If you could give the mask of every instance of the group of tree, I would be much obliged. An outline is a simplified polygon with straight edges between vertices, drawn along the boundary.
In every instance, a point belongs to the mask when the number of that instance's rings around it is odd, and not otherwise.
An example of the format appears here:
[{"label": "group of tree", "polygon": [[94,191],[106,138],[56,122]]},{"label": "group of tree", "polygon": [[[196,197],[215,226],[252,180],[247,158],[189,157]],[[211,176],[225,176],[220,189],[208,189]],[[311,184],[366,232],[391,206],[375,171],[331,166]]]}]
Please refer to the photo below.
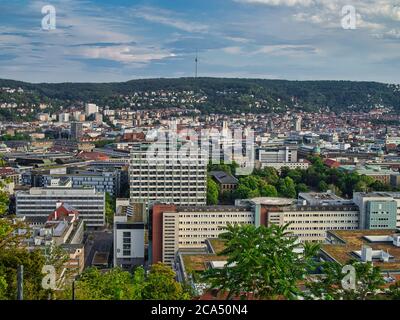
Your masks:
[{"label": "group of tree", "polygon": [[31,300],[48,299],[52,297],[54,293],[52,290],[43,288],[42,283],[44,275],[42,272],[44,265],[53,265],[57,274],[61,274],[68,257],[65,251],[56,246],[43,249],[28,250],[25,245],[25,241],[29,238],[30,232],[30,228],[24,222],[4,217],[0,217],[0,298],[3,300],[15,300],[17,296],[17,274],[19,266],[23,265],[24,269],[24,279],[23,283],[24,291],[24,299]]},{"label": "group of tree", "polygon": [[218,254],[225,257],[227,262],[223,268],[206,270],[202,275],[202,279],[208,284],[210,289],[215,290],[228,299],[232,298],[269,300],[274,299],[345,300],[400,299],[400,285],[396,283],[387,288],[380,268],[369,262],[365,263],[355,260],[348,261],[347,265],[354,268],[353,286],[343,286],[346,274],[343,270],[343,266],[336,262],[326,261],[319,259],[319,245],[310,243],[299,243],[294,235],[287,230],[288,225],[283,226],[271,225],[270,227],[249,225],[230,225],[220,237],[225,243],[225,248]]},{"label": "group of tree", "polygon": [[[372,82],[332,81],[298,81],[251,79],[205,78],[179,78],[175,79],[141,79],[117,83],[86,83],[34,84],[8,80],[0,80],[0,87],[21,88],[25,91],[21,93],[8,93],[0,90],[0,101],[25,106],[37,106],[36,110],[23,118],[34,118],[40,103],[45,103],[51,106],[51,110],[59,106],[80,105],[87,102],[91,102],[112,108],[123,107],[131,107],[130,101],[123,98],[135,92],[154,91],[171,91],[175,92],[192,91],[195,95],[208,97],[202,103],[200,109],[202,113],[239,114],[245,112],[261,113],[272,112],[280,112],[295,108],[310,112],[317,112],[321,110],[331,110],[337,113],[352,110],[362,110],[367,111],[379,104],[397,110],[400,103],[400,96],[395,86]],[[161,100],[155,103],[143,104],[139,108],[155,108],[182,107],[179,101],[166,103]],[[22,119],[16,109],[1,109],[0,114],[0,119],[15,120]],[[194,108],[192,104],[185,105],[186,109]]]},{"label": "group of tree", "polygon": [[111,226],[114,220],[114,217],[116,209],[116,201],[115,197],[110,194],[111,193],[106,192],[105,203],[105,214],[106,222]]},{"label": "group of tree", "polygon": [[[150,270],[146,273],[143,267],[138,267],[133,272],[125,271],[119,268],[114,268],[107,271],[103,272],[94,267],[86,269],[78,278],[75,282],[74,287],[75,289],[74,296],[76,300],[186,300],[190,298],[190,292],[183,286],[175,280],[175,272],[168,266],[162,263],[158,263],[151,266]],[[60,299],[71,299],[73,294],[71,285],[60,294]]]},{"label": "group of tree", "polygon": [[[221,192],[216,183],[210,177],[208,181],[208,189],[207,198],[209,204],[226,203],[231,203],[236,199],[247,199],[257,197],[277,197],[296,198],[300,192],[316,191],[323,192],[330,190],[340,196],[351,198],[354,192],[385,191],[396,191],[399,190],[365,175],[361,175],[356,172],[349,173],[337,168],[331,168],[325,165],[319,156],[311,156],[309,159],[311,163],[308,169],[290,169],[284,166],[279,172],[275,169],[271,167],[265,167],[262,169],[254,169],[252,174],[247,176],[240,177],[236,191]],[[223,165],[209,165],[209,170],[220,170],[234,175],[234,171],[231,166],[222,164]]]}]

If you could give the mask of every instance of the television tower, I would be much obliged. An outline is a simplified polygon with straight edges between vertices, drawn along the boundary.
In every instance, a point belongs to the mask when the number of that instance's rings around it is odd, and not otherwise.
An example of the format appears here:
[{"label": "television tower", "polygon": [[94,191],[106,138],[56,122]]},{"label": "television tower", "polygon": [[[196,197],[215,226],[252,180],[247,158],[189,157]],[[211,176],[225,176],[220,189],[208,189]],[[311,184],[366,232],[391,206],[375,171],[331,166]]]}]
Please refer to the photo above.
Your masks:
[{"label": "television tower", "polygon": [[198,73],[198,52],[196,48],[195,64],[195,79],[197,79]]}]

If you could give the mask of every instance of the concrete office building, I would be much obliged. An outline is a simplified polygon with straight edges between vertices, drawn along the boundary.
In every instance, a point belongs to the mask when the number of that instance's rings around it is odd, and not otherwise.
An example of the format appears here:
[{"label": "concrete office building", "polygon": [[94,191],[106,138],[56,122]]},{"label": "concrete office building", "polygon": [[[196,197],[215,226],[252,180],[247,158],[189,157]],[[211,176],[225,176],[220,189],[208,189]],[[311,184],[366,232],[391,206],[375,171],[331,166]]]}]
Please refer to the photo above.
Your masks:
[{"label": "concrete office building", "polygon": [[130,200],[134,203],[143,203],[147,206],[153,202],[170,203],[189,206],[206,204],[207,163],[207,159],[205,155],[199,151],[198,153],[190,152],[186,158],[181,158],[173,152],[165,151],[161,151],[154,157],[148,155],[149,144],[138,144],[131,150],[131,158],[129,170],[130,184]]},{"label": "concrete office building", "polygon": [[353,200],[360,210],[360,229],[394,229],[400,227],[400,193],[396,192],[370,192],[372,193],[355,192],[353,195]]},{"label": "concrete office building", "polygon": [[105,193],[98,192],[93,188],[73,188],[69,185],[65,186],[55,186],[43,188],[32,188],[28,191],[16,191],[16,212],[17,216],[38,217],[43,216],[48,217],[57,208],[57,204],[61,202],[67,203],[78,211],[81,219],[85,222],[88,227],[102,227],[105,223]]},{"label": "concrete office building", "polygon": [[121,171],[117,170],[88,170],[80,169],[68,168],[65,174],[43,174],[41,177],[41,182],[40,186],[49,186],[54,179],[67,178],[71,180],[73,188],[88,187],[94,187],[97,192],[101,192],[103,193],[108,192],[112,196],[121,196]]},{"label": "concrete office building", "polygon": [[288,224],[290,224],[287,230],[291,232],[298,237],[301,242],[325,242],[327,233],[330,230],[353,230],[358,229],[359,221],[359,211],[357,206],[353,205],[343,204],[345,205],[315,206],[294,205],[277,211],[269,210],[267,217],[267,225],[275,224],[282,226]]},{"label": "concrete office building", "polygon": [[217,238],[221,233],[225,232],[224,228],[229,224],[254,224],[255,215],[249,206],[215,206],[185,207],[173,205],[154,204],[150,211],[149,250],[152,263],[163,262],[173,265],[174,259],[178,249],[191,248],[204,248],[206,238]]},{"label": "concrete office building", "polygon": [[291,169],[295,169],[297,168],[306,170],[309,167],[310,163],[309,161],[302,159],[298,160],[298,154],[296,146],[277,146],[275,147],[266,147],[258,149],[258,158],[257,156],[258,163],[255,165],[260,168],[272,167],[279,171],[284,167],[287,167]]},{"label": "concrete office building", "polygon": [[351,202],[344,200],[335,199],[335,202],[325,204],[322,200],[314,199],[312,206],[303,200],[297,201],[293,199],[277,198],[267,198],[261,197],[252,199],[237,201],[237,204],[251,204],[255,213],[255,221],[256,225],[264,225],[269,226],[273,224],[282,226],[290,223],[288,230],[298,237],[300,242],[324,242],[326,238],[326,232],[329,230],[351,230],[358,229],[359,221],[359,212],[358,207]]},{"label": "concrete office building", "polygon": [[145,227],[142,218],[137,215],[133,216],[129,214],[129,204],[119,205],[117,204],[117,211],[114,217],[113,235],[114,241],[114,246],[113,263],[114,267],[120,267],[126,270],[132,270],[135,266],[144,265],[145,259]]},{"label": "concrete office building", "polygon": [[259,151],[258,155],[259,155],[258,159],[262,164],[267,163],[293,162],[297,162],[297,147],[289,146],[283,146],[279,147],[260,148]]}]

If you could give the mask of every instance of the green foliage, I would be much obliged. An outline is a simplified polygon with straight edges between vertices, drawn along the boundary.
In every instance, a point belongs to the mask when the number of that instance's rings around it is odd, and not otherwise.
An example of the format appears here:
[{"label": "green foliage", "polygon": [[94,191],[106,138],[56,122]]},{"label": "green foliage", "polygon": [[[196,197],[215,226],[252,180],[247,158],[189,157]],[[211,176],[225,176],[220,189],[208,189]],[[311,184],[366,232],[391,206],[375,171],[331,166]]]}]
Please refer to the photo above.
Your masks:
[{"label": "green foliage", "polygon": [[9,212],[8,211],[10,202],[9,194],[8,193],[4,191],[0,191],[0,216],[4,215]]},{"label": "green foliage", "polygon": [[[254,225],[229,225],[225,234],[219,236],[226,241],[225,248],[219,255],[227,256],[227,264],[222,269],[209,269],[203,274],[204,280],[210,284],[210,288],[216,289],[227,293],[229,298],[239,296],[243,299],[247,298],[249,293],[253,294],[256,298],[267,299],[272,299],[282,296],[288,299],[295,299],[300,293],[298,281],[304,278],[308,271],[314,269],[313,257],[318,249],[318,245],[303,245],[298,243],[296,239],[287,232],[287,226],[255,227]],[[293,249],[305,248],[301,255]]]},{"label": "green foliage", "polygon": [[0,300],[6,300],[7,298],[7,291],[8,285],[6,279],[4,275],[0,275]]},{"label": "green foliage", "polygon": [[296,190],[297,194],[301,193],[302,192],[309,192],[309,188],[304,183],[300,183],[296,185]]},{"label": "green foliage", "polygon": [[255,169],[253,172],[253,174],[260,177],[264,179],[267,183],[275,186],[278,182],[279,181],[279,177],[278,173],[274,168],[270,167],[266,167],[262,169]]},{"label": "green foliage", "polygon": [[112,224],[113,222],[116,209],[116,202],[115,197],[111,196],[107,191],[106,193],[105,212],[106,221],[107,223]]},{"label": "green foliage", "polygon": [[[200,110],[205,114],[213,113],[238,114],[245,112],[263,113],[270,112],[282,112],[295,107],[302,110],[314,112],[327,109],[338,113],[351,110],[366,111],[379,104],[399,110],[400,102],[400,95],[395,87],[387,84],[372,82],[333,81],[298,81],[251,79],[207,78],[179,78],[175,79],[142,79],[119,83],[65,83],[53,84],[47,83],[33,84],[9,80],[0,80],[0,87],[22,88],[25,92],[12,94],[0,91],[0,101],[14,102],[18,105],[37,106],[42,102],[51,105],[48,111],[53,111],[61,106],[80,105],[86,102],[92,102],[101,106],[120,107],[130,107],[129,101],[121,98],[136,91],[157,91],[161,90],[186,91],[194,91],[197,97],[207,95],[207,100],[201,104]],[[23,120],[16,109],[0,109],[0,120]],[[151,104],[142,104],[141,108],[181,107],[180,101],[167,103],[161,101]],[[38,108],[32,113],[27,115],[26,119],[32,119],[37,112]],[[256,107],[256,102],[262,102],[260,107]],[[188,105],[188,110],[194,106]]]},{"label": "green foliage", "polygon": [[341,272],[343,267],[340,264],[332,262],[324,262],[320,265],[324,276],[311,278],[305,283],[308,290],[306,297],[308,299],[339,300],[363,300],[372,299],[379,295],[381,287],[385,283],[379,267],[375,267],[371,262],[365,263],[357,261],[351,261],[346,264],[353,266],[356,272],[356,278],[355,289],[343,289],[342,285],[342,281],[345,275]]},{"label": "green foliage", "polygon": [[207,204],[210,205],[214,205],[218,204],[219,192],[218,186],[216,182],[210,177],[208,177],[207,180]]},{"label": "green foliage", "polygon": [[31,139],[29,135],[22,133],[16,133],[15,135],[11,135],[7,134],[3,135],[0,137],[0,141],[30,141]]},{"label": "green foliage", "polygon": [[[137,300],[142,298],[140,292],[142,288],[144,279],[144,270],[141,268],[136,269],[134,275],[118,268],[114,268],[106,272],[102,272],[96,268],[87,268],[75,282],[75,300]],[[70,299],[72,296],[71,288],[67,288],[64,293],[64,299]]]},{"label": "green foliage", "polygon": [[394,300],[400,300],[400,283],[398,280],[396,283],[390,286],[386,293],[389,299]]},{"label": "green foliage", "polygon": [[290,177],[286,177],[286,178],[280,180],[278,185],[278,189],[280,194],[285,197],[291,198],[295,198],[297,194],[296,189],[295,183],[294,182]]},{"label": "green foliage", "polygon": [[51,291],[43,289],[41,284],[43,276],[41,271],[46,262],[44,255],[40,250],[29,252],[25,249],[13,248],[0,250],[0,274],[6,280],[7,286],[3,292],[4,299],[11,300],[16,299],[17,291],[17,270],[19,265],[24,265],[24,299],[29,300],[36,300],[47,299]]},{"label": "green foliage", "polygon": [[238,164],[237,163],[233,161],[231,164],[219,163],[221,164],[214,164],[211,162],[208,163],[207,168],[208,172],[213,171],[221,171],[234,175],[235,173],[235,169],[238,168]]},{"label": "green foliage", "polygon": [[94,144],[96,148],[102,148],[109,144],[113,143],[115,141],[113,140],[102,140],[100,141],[95,141]]},{"label": "green foliage", "polygon": [[[180,284],[175,279],[175,273],[171,268],[161,263],[152,266],[147,276],[145,270],[141,267],[136,268],[133,274],[118,268],[114,268],[105,272],[100,271],[96,268],[87,268],[75,282],[75,299],[80,300],[180,300],[189,299],[190,297]],[[63,292],[62,299],[70,299],[72,296],[72,290],[70,286]]]},{"label": "green foliage", "polygon": [[[41,249],[30,251],[20,244],[29,237],[30,231],[29,227],[22,222],[14,222],[10,219],[2,218],[0,221],[0,295],[1,299],[16,299],[17,287],[17,270],[20,265],[24,265],[24,299],[29,300],[34,300],[47,299],[54,293],[50,290],[42,289],[42,281],[44,274],[42,274],[42,269],[44,265],[51,265],[55,267],[57,274],[61,274],[64,264],[68,260],[68,256],[64,250],[56,246],[50,248],[46,248],[46,253]],[[27,233],[17,232],[22,229],[26,230]],[[7,286],[2,285],[3,279],[5,279]]]},{"label": "green foliage", "polygon": [[190,298],[189,294],[185,292],[181,284],[175,280],[175,272],[171,268],[166,265],[161,263],[156,264],[152,265],[149,273],[144,284],[142,294],[142,298],[146,300],[186,300]]}]

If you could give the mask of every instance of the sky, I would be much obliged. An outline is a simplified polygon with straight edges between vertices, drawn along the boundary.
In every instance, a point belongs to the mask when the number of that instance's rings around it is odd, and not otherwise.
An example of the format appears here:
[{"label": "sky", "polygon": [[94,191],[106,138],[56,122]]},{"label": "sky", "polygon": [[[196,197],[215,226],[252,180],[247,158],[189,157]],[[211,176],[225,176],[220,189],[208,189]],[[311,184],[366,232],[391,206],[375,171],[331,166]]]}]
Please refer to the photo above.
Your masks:
[{"label": "sky", "polygon": [[[400,0],[136,0],[49,0],[45,1],[27,0],[0,0],[0,78],[12,79],[33,82],[106,82],[125,81],[133,79],[162,77],[169,78],[194,76],[196,51],[198,55],[198,76],[258,78],[300,80],[350,80],[400,83]],[[55,30],[44,30],[41,23],[47,14],[41,11],[46,4],[55,7]],[[349,10],[342,11],[345,5],[352,5],[355,11],[355,19],[348,20]],[[345,29],[342,22],[355,21],[355,29]]]}]

